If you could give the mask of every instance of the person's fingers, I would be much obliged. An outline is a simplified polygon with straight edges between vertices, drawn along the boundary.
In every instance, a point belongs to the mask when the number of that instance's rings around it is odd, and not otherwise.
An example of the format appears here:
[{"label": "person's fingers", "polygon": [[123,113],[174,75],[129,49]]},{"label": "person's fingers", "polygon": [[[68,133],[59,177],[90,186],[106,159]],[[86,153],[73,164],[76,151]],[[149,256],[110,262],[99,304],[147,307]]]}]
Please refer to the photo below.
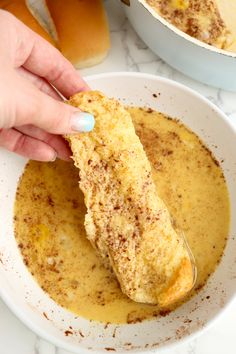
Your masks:
[{"label": "person's fingers", "polygon": [[0,90],[3,94],[0,101],[0,128],[6,128],[19,127],[23,125],[32,124],[48,132],[56,134],[64,134],[76,132],[87,132],[93,129],[94,123],[94,118],[91,114],[79,111],[79,109],[58,101],[38,90],[34,85],[24,78],[14,73],[11,79],[11,73],[8,72],[7,77],[9,83],[11,82],[10,89],[4,91],[4,85],[4,81],[0,81],[0,86],[3,86]]},{"label": "person's fingers", "polygon": [[30,72],[24,68],[22,67],[18,68],[17,69],[17,73],[24,77],[30,81],[41,91],[57,100],[62,100],[62,98],[52,86],[44,79]]},{"label": "person's fingers", "polygon": [[39,76],[43,77],[55,87],[56,87],[61,94],[66,98],[68,98],[74,94],[78,92],[84,91],[88,91],[90,88],[81,77],[79,73],[65,57],[55,48],[50,45],[47,41],[41,38],[36,40],[36,42],[30,55],[26,60],[23,66],[28,70]]},{"label": "person's fingers", "polygon": [[46,143],[53,148],[56,152],[59,158],[63,159],[64,160],[69,160],[71,155],[71,151],[66,141],[61,136],[48,133],[39,128],[36,127],[32,125],[27,125],[17,128],[17,130],[25,135],[35,138]]},{"label": "person's fingers", "polygon": [[[10,31],[6,40],[5,46],[8,46],[8,52],[15,68],[22,66],[36,75],[44,78],[59,90],[59,92],[67,98],[72,95],[80,91],[84,91],[90,89],[86,83],[80,76],[73,66],[59,51],[40,36],[31,30],[15,17],[5,11],[0,11],[0,31],[10,27]],[[5,47],[1,49],[5,51]]]},{"label": "person's fingers", "polygon": [[13,129],[2,129],[0,132],[0,146],[12,152],[14,152],[22,156],[26,157],[30,159],[41,161],[53,161],[56,159],[57,155],[56,151],[51,147],[47,144],[34,138],[25,135],[20,132]]}]

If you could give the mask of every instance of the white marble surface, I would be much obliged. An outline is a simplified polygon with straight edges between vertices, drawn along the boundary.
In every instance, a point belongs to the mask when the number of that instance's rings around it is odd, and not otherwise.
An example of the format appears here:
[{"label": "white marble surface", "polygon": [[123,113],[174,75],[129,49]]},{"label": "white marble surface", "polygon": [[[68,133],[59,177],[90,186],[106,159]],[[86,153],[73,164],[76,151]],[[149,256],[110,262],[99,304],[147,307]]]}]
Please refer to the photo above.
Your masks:
[{"label": "white marble surface", "polygon": [[[160,75],[166,77],[176,80],[194,89],[208,98],[218,106],[236,123],[236,94],[212,88],[194,81],[171,68],[149,50],[143,42],[139,39],[130,26],[119,7],[119,0],[108,0],[106,2],[110,23],[112,47],[106,60],[101,64],[94,67],[80,71],[84,75],[113,71],[137,71]],[[0,300],[0,354],[71,354],[39,338],[19,321]],[[168,354],[232,354],[236,353],[236,300],[215,324],[206,332],[196,339],[186,344],[181,344],[175,349],[164,351]]]}]

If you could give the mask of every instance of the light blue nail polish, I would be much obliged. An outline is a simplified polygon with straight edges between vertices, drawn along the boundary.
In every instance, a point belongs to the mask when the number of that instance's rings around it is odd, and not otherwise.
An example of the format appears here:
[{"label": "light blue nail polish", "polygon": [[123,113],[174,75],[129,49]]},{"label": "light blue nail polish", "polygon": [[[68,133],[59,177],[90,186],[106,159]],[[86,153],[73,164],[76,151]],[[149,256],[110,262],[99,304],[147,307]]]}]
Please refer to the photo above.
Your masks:
[{"label": "light blue nail polish", "polygon": [[94,128],[95,122],[94,117],[92,114],[85,112],[78,112],[80,111],[73,113],[72,119],[71,122],[71,127],[73,131],[80,132],[89,132]]},{"label": "light blue nail polish", "polygon": [[54,156],[51,160],[51,162],[54,162],[57,158],[57,152],[55,150],[54,155]]}]

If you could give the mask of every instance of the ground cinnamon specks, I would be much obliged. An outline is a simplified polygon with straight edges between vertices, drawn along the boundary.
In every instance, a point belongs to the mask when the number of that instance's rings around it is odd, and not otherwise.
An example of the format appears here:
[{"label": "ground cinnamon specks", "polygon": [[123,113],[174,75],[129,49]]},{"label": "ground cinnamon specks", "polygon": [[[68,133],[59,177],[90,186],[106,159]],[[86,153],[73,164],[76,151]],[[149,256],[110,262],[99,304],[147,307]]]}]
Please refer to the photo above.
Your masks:
[{"label": "ground cinnamon specks", "polygon": [[108,351],[116,351],[116,349],[114,348],[109,347],[105,347],[105,350]]},{"label": "ground cinnamon specks", "polygon": [[48,321],[49,319],[46,313],[44,312],[43,311],[43,315]]},{"label": "ground cinnamon specks", "polygon": [[113,332],[112,337],[115,338],[116,334],[117,327],[116,326]]},{"label": "ground cinnamon specks", "polygon": [[105,323],[104,329],[107,329],[110,323],[111,322],[106,322],[108,323]]},{"label": "ground cinnamon specks", "polygon": [[84,335],[80,329],[79,331],[78,331],[80,336],[84,338]]},{"label": "ground cinnamon specks", "polygon": [[71,330],[67,330],[64,332],[65,336],[73,335],[73,332]]}]

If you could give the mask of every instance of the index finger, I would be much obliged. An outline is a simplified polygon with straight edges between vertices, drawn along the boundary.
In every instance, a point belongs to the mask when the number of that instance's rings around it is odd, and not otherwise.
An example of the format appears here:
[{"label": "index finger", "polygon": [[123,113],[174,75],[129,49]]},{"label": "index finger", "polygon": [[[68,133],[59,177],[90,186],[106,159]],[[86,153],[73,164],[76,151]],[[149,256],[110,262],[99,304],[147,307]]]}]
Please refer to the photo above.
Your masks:
[{"label": "index finger", "polygon": [[[16,31],[9,31],[9,35],[17,36],[17,41],[15,37],[13,42],[17,43],[17,46],[13,55],[15,67],[23,66],[26,69],[34,74],[44,78],[54,86],[61,94],[67,98],[72,95],[80,91],[84,91],[89,90],[89,88],[85,81],[82,79],[78,71],[76,71],[72,64],[54,47],[40,36],[34,32],[13,16],[9,15],[11,18],[10,22],[14,27]],[[8,39],[11,43],[11,38]]]},{"label": "index finger", "polygon": [[23,64],[24,68],[37,75],[44,78],[54,86],[63,96],[67,98],[80,91],[84,91],[89,90],[89,88],[85,81],[82,79],[78,71],[76,71],[72,64],[55,48],[49,44],[46,40],[38,36],[40,38],[34,38],[34,45],[31,52],[29,56]]}]

